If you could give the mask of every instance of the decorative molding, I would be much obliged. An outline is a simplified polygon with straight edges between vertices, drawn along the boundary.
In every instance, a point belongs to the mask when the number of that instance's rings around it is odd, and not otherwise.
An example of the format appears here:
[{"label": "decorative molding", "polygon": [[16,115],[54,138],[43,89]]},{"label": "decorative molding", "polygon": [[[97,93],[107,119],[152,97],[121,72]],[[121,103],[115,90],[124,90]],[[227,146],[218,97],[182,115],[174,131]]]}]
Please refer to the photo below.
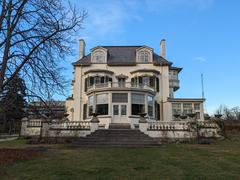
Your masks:
[{"label": "decorative molding", "polygon": [[93,69],[89,70],[85,72],[84,71],[84,75],[91,73],[106,73],[112,75],[114,74],[114,72],[109,70],[103,69]]},{"label": "decorative molding", "polygon": [[132,74],[140,72],[150,72],[154,73],[158,75],[160,74],[160,72],[154,69],[140,69],[130,72]]}]

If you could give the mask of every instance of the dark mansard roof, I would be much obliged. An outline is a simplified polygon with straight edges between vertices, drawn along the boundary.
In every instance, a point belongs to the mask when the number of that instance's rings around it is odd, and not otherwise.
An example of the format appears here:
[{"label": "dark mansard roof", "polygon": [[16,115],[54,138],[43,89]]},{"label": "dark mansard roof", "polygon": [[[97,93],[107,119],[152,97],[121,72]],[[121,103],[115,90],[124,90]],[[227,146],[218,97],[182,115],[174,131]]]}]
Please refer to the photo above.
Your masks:
[{"label": "dark mansard roof", "polygon": [[[110,66],[132,66],[136,65],[136,50],[139,48],[144,47],[146,46],[98,46],[107,49],[107,64]],[[153,52],[153,64],[157,66],[170,66],[173,64],[164,58]],[[91,53],[88,54],[81,59],[72,64],[75,66],[87,66],[91,65]]]}]

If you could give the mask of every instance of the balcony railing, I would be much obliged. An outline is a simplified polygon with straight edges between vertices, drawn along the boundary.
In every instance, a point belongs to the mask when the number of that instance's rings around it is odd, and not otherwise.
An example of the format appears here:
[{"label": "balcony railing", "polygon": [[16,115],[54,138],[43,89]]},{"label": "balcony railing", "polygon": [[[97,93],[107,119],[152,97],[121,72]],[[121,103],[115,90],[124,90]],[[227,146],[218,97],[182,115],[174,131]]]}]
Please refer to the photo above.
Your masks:
[{"label": "balcony railing", "polygon": [[88,86],[87,91],[95,90],[99,89],[114,88],[135,88],[145,90],[156,91],[156,89],[155,88],[150,86],[146,84],[139,84],[128,82],[124,82],[126,83],[122,82],[121,83],[115,82],[109,82],[107,83],[103,83],[95,84],[91,86]]}]

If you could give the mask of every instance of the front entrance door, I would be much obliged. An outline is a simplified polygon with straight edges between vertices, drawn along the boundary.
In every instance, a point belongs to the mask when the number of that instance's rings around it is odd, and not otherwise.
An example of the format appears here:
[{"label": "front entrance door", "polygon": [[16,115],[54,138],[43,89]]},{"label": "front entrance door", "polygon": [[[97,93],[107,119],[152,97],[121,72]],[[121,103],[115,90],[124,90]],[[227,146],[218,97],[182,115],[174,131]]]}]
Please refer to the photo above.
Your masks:
[{"label": "front entrance door", "polygon": [[112,107],[113,109],[112,108],[113,116],[113,123],[126,123],[127,121],[127,104],[125,103],[120,103],[116,104],[114,103]]}]

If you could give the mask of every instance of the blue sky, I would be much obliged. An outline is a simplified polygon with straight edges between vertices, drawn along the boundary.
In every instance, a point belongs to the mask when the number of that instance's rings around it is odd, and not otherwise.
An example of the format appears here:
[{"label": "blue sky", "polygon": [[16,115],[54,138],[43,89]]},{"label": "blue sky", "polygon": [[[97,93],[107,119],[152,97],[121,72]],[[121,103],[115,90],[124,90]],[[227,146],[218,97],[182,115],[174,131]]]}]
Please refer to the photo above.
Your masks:
[{"label": "blue sky", "polygon": [[87,54],[92,47],[99,45],[146,45],[154,48],[155,52],[159,53],[159,44],[161,39],[165,38],[167,41],[167,59],[173,62],[175,66],[184,67],[179,77],[181,81],[180,88],[175,95],[175,97],[201,97],[201,73],[203,73],[206,102],[206,108],[209,113],[213,113],[220,104],[224,104],[230,107],[240,105],[240,73],[239,69],[240,65],[240,1],[236,0],[133,0],[70,0],[80,10],[84,9],[88,11],[88,18],[85,20],[84,29],[78,33],[74,47],[76,50],[73,56],[68,58],[68,62],[66,74],[68,79],[72,80],[72,67],[70,63],[75,61],[78,57],[78,39],[85,38]]}]

